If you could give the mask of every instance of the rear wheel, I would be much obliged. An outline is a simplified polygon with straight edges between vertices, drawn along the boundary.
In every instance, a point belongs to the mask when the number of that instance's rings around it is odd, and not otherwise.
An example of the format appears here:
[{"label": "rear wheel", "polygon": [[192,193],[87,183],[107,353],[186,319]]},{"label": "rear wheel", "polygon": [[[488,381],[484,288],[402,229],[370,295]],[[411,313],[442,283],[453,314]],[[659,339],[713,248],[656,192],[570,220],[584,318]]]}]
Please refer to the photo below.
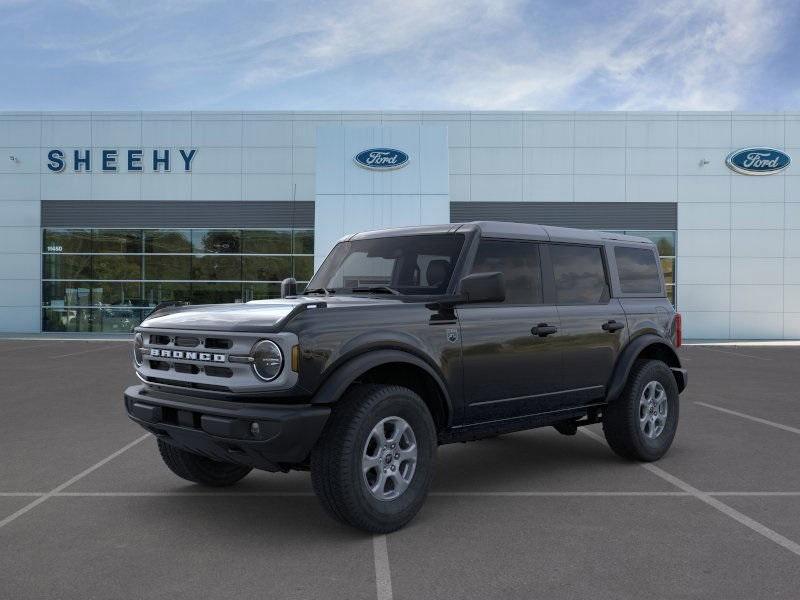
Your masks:
[{"label": "rear wheel", "polygon": [[233,485],[246,476],[253,469],[246,466],[214,460],[183,450],[159,439],[157,440],[159,451],[163,461],[173,473],[186,480],[207,486],[222,487]]},{"label": "rear wheel", "polygon": [[670,369],[665,363],[655,360],[638,360],[634,365],[629,375],[628,381],[621,395],[606,408],[603,417],[603,430],[609,446],[620,456],[638,461],[651,461],[658,460],[669,450],[677,429],[679,410],[679,394],[677,385]]},{"label": "rear wheel", "polygon": [[363,385],[352,389],[338,402],[326,427],[311,456],[311,473],[314,490],[327,512],[336,519],[354,527],[375,533],[386,533],[400,528],[414,517],[424,502],[433,474],[433,466],[437,443],[436,430],[428,408],[419,396],[407,388],[391,385]]}]

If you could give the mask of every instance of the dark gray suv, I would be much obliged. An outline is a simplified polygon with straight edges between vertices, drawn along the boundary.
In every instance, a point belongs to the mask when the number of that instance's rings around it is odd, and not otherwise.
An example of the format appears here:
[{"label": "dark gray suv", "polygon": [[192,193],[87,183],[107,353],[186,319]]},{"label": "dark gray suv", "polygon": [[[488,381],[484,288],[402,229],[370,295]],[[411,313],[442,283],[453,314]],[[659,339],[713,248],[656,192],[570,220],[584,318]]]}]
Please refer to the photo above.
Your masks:
[{"label": "dark gray suv", "polygon": [[667,299],[656,248],[649,240],[616,234],[515,223],[477,222],[366,232],[341,239],[301,294],[291,279],[283,282],[284,298],[230,305],[158,307],[135,331],[134,362],[141,383],[124,391],[128,416],[155,435],[165,464],[180,477],[206,486],[234,485],[254,468],[270,471],[310,470],[314,489],[326,510],[339,521],[373,532],[393,531],[411,520],[423,504],[434,473],[434,460],[438,444],[483,438],[548,425],[569,436],[581,426],[601,422],[610,448],[625,458],[652,462],[667,453],[677,429],[680,393],[688,381],[675,350],[681,344],[681,319]]}]

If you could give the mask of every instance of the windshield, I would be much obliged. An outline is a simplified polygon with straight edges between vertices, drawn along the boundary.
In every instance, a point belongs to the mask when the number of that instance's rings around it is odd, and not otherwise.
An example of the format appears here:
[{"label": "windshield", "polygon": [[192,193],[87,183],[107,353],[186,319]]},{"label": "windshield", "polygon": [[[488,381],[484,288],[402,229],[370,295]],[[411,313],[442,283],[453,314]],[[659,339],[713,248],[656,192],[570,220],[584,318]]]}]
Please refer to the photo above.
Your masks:
[{"label": "windshield", "polygon": [[439,295],[445,293],[450,282],[454,266],[464,244],[464,234],[422,234],[357,240],[339,243],[324,262],[307,287],[307,293],[318,291],[322,293],[393,293],[417,295]]}]

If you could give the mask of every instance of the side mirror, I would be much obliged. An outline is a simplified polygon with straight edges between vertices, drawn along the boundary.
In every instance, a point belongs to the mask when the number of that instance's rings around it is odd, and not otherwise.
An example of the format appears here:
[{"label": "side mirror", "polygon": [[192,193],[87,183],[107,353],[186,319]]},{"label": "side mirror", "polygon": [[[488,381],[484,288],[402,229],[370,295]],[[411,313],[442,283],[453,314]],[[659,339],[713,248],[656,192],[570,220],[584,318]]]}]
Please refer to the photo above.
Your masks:
[{"label": "side mirror", "polygon": [[297,296],[297,282],[295,278],[286,278],[281,282],[280,295],[282,299],[288,296]]},{"label": "side mirror", "polygon": [[477,273],[468,275],[461,279],[459,286],[458,295],[462,298],[464,303],[495,302],[504,302],[506,295],[504,277],[501,272],[488,272],[486,273]]}]

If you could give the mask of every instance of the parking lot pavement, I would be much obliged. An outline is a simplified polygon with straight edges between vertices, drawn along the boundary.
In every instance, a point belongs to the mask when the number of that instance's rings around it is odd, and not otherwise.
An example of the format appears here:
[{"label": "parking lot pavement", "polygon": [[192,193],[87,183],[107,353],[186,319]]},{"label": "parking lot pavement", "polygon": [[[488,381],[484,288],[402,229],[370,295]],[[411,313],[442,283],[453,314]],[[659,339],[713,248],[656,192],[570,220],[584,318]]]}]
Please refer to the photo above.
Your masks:
[{"label": "parking lot pavement", "polygon": [[599,425],[570,437],[545,429],[441,448],[431,497],[411,525],[389,536],[370,536],[336,524],[323,513],[312,493],[308,473],[274,474],[255,472],[234,488],[209,491],[174,477],[161,463],[153,438],[128,421],[122,408],[121,389],[134,382],[127,344],[112,342],[0,341],[6,393],[2,396],[0,493],[0,598],[260,597],[279,598],[552,598],[796,598],[800,583],[800,400],[794,392],[800,348],[685,347],[681,352],[690,371],[690,388],[681,398],[681,420],[675,445],[654,468],[621,461],[605,446]]}]

